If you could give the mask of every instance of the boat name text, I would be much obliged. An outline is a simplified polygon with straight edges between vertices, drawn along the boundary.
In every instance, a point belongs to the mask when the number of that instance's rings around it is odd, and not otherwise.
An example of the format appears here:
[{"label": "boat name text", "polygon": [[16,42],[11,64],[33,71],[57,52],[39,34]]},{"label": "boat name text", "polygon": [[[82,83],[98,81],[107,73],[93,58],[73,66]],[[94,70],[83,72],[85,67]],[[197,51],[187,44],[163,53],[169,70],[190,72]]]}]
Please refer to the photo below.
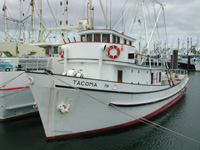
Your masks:
[{"label": "boat name text", "polygon": [[74,85],[75,85],[79,86],[78,85],[84,86],[88,86],[97,87],[97,83],[93,82],[80,81],[74,80],[72,81],[74,81]]}]

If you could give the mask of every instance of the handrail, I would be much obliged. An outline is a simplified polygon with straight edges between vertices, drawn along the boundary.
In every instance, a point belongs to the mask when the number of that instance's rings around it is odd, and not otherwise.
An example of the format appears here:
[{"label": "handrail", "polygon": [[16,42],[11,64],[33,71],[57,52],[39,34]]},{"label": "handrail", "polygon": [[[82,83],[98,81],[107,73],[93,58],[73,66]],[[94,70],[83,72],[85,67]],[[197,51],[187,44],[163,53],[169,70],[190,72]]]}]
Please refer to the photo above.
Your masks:
[{"label": "handrail", "polygon": [[46,69],[51,70],[52,66],[51,61],[52,60],[47,57],[43,58],[44,57],[36,57],[20,58],[0,58],[0,72],[10,71],[13,72],[20,71],[37,70],[37,71]]}]

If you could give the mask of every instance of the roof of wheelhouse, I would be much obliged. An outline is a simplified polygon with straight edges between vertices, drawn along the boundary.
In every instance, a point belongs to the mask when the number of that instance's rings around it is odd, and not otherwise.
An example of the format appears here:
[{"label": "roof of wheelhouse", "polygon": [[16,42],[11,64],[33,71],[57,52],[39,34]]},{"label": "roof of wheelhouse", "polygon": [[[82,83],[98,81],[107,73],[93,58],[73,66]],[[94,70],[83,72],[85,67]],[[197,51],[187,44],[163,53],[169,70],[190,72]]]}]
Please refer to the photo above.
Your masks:
[{"label": "roof of wheelhouse", "polygon": [[87,30],[79,31],[78,33],[79,35],[92,34],[111,34],[127,40],[134,42],[137,40],[133,38],[123,34],[124,33],[120,33],[114,30],[108,29],[96,29],[94,30]]}]

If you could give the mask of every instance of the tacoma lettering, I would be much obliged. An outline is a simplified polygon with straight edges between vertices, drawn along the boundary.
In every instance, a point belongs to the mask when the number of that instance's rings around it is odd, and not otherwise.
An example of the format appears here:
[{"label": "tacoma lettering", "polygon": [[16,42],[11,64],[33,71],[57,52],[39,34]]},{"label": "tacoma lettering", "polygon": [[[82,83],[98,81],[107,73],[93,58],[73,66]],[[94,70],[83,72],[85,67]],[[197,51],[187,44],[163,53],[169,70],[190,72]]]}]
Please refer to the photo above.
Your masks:
[{"label": "tacoma lettering", "polygon": [[74,85],[81,86],[88,86],[97,87],[97,83],[93,82],[80,81],[74,80],[72,81],[74,81]]}]

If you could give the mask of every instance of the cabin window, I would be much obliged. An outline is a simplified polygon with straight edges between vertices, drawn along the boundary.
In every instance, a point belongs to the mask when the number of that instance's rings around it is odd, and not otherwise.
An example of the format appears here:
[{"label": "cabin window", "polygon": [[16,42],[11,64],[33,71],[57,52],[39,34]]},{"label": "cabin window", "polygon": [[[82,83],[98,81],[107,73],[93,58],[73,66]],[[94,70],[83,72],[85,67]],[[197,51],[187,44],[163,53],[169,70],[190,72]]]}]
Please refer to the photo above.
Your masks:
[{"label": "cabin window", "polygon": [[115,43],[120,43],[120,37],[117,37],[117,42]]},{"label": "cabin window", "polygon": [[128,59],[134,59],[134,53],[129,53],[128,55]]},{"label": "cabin window", "polygon": [[58,47],[54,47],[54,54],[58,54]]},{"label": "cabin window", "polygon": [[94,34],[94,41],[96,42],[100,42],[101,40],[100,41],[101,35],[99,34]]},{"label": "cabin window", "polygon": [[122,72],[123,74],[122,70],[118,70],[118,82],[122,82]]},{"label": "cabin window", "polygon": [[81,42],[84,42],[85,40],[85,35],[81,35]]},{"label": "cabin window", "polygon": [[125,38],[124,40],[124,44],[127,44],[127,40]]},{"label": "cabin window", "polygon": [[115,43],[116,43],[116,37],[117,36],[113,35],[112,42]]},{"label": "cabin window", "polygon": [[130,41],[129,40],[129,45],[132,46],[132,42]]},{"label": "cabin window", "polygon": [[88,34],[87,37],[87,41],[90,42],[92,41],[92,34]]},{"label": "cabin window", "polygon": [[108,34],[103,34],[102,37],[102,42],[108,42],[109,44],[110,40],[110,35]]}]

